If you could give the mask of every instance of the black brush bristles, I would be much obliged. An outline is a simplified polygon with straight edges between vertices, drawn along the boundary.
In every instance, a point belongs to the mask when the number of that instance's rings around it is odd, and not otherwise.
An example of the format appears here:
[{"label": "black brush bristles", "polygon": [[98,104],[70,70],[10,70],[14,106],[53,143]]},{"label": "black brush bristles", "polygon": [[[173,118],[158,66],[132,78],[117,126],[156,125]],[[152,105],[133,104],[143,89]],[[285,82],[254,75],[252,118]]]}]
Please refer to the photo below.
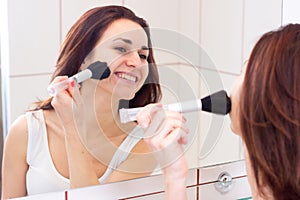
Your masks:
[{"label": "black brush bristles", "polygon": [[88,66],[88,69],[91,70],[92,74],[92,77],[90,78],[94,79],[101,80],[109,77],[111,72],[108,66],[107,67],[107,63],[105,62],[103,62],[97,61],[93,63]]},{"label": "black brush bristles", "polygon": [[229,113],[231,109],[231,101],[229,97],[227,95],[226,91],[222,90],[221,91],[214,93],[208,96],[201,99],[202,106],[202,110],[205,111],[217,114],[225,115]]}]

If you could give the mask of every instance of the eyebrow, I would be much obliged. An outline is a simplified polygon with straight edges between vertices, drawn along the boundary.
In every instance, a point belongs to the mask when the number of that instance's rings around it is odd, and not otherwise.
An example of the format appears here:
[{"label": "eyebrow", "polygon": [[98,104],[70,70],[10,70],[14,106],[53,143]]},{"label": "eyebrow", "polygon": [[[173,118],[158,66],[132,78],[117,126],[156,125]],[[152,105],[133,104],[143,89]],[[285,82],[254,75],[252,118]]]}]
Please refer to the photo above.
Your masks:
[{"label": "eyebrow", "polygon": [[[112,41],[120,40],[128,44],[132,45],[132,41],[128,39],[122,38],[117,38]],[[141,49],[144,50],[148,50],[150,49],[146,46],[142,46]]]},{"label": "eyebrow", "polygon": [[128,39],[122,38],[117,38],[112,41],[121,40],[124,42],[128,44],[132,44],[132,41]]}]

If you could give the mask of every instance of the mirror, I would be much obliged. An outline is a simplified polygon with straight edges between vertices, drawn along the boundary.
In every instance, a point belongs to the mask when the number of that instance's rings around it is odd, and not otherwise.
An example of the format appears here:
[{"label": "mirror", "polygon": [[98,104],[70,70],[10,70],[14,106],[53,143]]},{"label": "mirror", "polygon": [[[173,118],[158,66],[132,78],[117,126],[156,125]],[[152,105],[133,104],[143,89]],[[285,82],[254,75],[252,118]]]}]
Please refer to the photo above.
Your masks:
[{"label": "mirror", "polygon": [[[282,8],[283,0],[268,0],[264,4],[257,0],[249,2],[233,0],[222,2],[216,0],[162,1],[152,1],[114,0],[110,2],[104,1],[67,1],[51,0],[40,2],[24,2],[2,1],[1,10],[1,45],[2,77],[7,87],[3,94],[6,117],[4,127],[4,135],[15,118],[26,110],[27,106],[37,98],[44,99],[48,97],[46,90],[60,46],[67,31],[79,16],[90,8],[101,5],[112,4],[123,5],[131,9],[138,15],[146,19],[152,28],[152,36],[155,56],[159,69],[160,78],[163,91],[163,103],[171,103],[203,97],[222,88],[229,92],[234,79],[240,74],[242,68],[248,57],[253,45],[262,33],[292,21],[290,17],[285,17],[291,7],[287,2]],[[230,118],[201,112],[187,114],[189,126],[193,133],[189,136],[190,142],[186,149],[186,154],[190,167],[194,168],[229,162],[243,159],[240,139],[230,132]],[[267,8],[269,13],[264,13]],[[269,7],[270,3],[273,7]]]}]

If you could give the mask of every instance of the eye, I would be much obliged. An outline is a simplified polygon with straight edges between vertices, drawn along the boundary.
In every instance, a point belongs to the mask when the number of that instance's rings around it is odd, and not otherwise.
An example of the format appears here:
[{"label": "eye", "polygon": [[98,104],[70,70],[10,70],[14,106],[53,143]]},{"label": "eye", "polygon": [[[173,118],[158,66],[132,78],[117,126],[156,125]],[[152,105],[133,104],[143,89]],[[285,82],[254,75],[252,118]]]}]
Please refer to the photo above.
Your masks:
[{"label": "eye", "polygon": [[115,49],[122,53],[126,53],[127,51],[125,48],[121,47],[115,47]]},{"label": "eye", "polygon": [[146,56],[148,55],[140,54],[139,53],[140,58],[144,60],[147,60],[148,57]]}]

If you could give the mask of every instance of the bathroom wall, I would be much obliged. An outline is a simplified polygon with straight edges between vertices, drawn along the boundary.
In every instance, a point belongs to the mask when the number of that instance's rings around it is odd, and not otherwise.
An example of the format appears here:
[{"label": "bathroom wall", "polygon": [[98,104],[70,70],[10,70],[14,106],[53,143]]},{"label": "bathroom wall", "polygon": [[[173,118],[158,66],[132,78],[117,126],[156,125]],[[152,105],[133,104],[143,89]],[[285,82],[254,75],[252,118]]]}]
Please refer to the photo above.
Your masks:
[{"label": "bathroom wall", "polygon": [[[6,135],[11,124],[19,115],[24,113],[28,107],[29,103],[48,96],[46,90],[53,69],[60,45],[67,31],[78,17],[91,7],[112,4],[123,5],[132,9],[138,15],[145,18],[154,29],[154,44],[160,47],[162,41],[157,36],[161,33],[175,33],[174,37],[179,39],[174,41],[180,54],[158,48],[156,52],[157,62],[160,67],[164,93],[163,103],[169,103],[194,97],[201,97],[220,89],[230,90],[232,84],[243,68],[249,56],[251,49],[262,33],[291,22],[300,22],[300,14],[296,8],[300,8],[300,2],[296,0],[229,0],[225,1],[213,0],[113,0],[92,0],[88,1],[76,0],[47,0],[41,1],[29,0],[25,1],[7,0],[2,10],[6,8],[7,14],[1,29],[4,36],[1,39],[2,48],[5,47],[5,55],[2,50],[2,72],[6,80],[5,103],[5,128],[3,134]],[[186,115],[193,131],[190,135],[190,143],[186,148],[190,168],[208,166],[243,159],[241,142],[237,136],[231,133],[229,118],[217,116],[205,113],[194,113]],[[192,47],[189,53],[179,51],[186,48],[187,43]],[[205,56],[209,58],[208,62],[203,62]],[[196,55],[190,59],[186,59],[190,55]],[[169,76],[169,72],[175,75]],[[174,76],[180,78],[174,80]],[[218,81],[214,85],[214,80]]]}]

